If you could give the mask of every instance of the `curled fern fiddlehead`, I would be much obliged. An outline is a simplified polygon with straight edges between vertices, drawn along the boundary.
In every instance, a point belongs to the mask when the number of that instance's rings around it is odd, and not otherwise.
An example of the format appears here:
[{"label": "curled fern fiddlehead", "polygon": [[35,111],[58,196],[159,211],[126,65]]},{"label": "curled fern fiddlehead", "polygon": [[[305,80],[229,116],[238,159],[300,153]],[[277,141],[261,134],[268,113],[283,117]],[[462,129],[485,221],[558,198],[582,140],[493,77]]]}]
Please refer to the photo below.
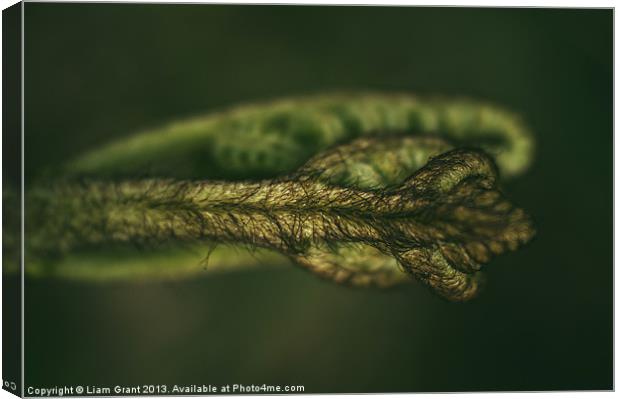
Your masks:
[{"label": "curled fern fiddlehead", "polygon": [[[477,294],[481,280],[480,267],[493,257],[528,241],[535,231],[526,213],[510,204],[498,189],[498,175],[512,177],[524,171],[532,158],[533,140],[518,118],[495,107],[466,101],[423,101],[407,95],[358,94],[321,96],[245,106],[127,138],[68,162],[64,179],[32,188],[27,195],[27,256],[31,273],[101,279],[143,275],[183,275],[203,268],[181,266],[192,249],[211,253],[207,268],[224,269],[245,263],[258,263],[245,255],[230,253],[237,248],[259,249],[257,257],[280,255],[329,280],[356,286],[388,286],[409,281],[411,275],[449,300],[468,300]],[[114,248],[100,265],[95,254],[102,248]],[[137,254],[127,248],[137,245],[145,248]],[[125,263],[127,257],[143,259]]]}]

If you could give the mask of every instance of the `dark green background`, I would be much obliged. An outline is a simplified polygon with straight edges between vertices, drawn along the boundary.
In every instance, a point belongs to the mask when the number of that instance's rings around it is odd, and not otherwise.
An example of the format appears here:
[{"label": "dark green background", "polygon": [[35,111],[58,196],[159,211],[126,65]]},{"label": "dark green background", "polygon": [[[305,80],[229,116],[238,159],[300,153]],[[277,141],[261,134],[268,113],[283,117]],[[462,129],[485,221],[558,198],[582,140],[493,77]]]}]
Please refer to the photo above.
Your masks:
[{"label": "dark green background", "polygon": [[508,195],[532,214],[539,232],[533,243],[488,265],[489,286],[478,299],[464,305],[445,302],[419,285],[388,291],[346,289],[320,280],[299,269],[253,271],[177,282],[95,284],[29,279],[26,284],[26,385],[97,384],[305,384],[307,392],[331,392],[612,389],[612,95],[612,10],[332,7],[26,4],[25,28],[26,184],[31,184],[43,170],[77,154],[134,131],[246,101],[340,89],[367,89],[409,91],[421,94],[465,95],[502,104],[522,114],[538,138],[537,162],[528,174],[504,185]]}]

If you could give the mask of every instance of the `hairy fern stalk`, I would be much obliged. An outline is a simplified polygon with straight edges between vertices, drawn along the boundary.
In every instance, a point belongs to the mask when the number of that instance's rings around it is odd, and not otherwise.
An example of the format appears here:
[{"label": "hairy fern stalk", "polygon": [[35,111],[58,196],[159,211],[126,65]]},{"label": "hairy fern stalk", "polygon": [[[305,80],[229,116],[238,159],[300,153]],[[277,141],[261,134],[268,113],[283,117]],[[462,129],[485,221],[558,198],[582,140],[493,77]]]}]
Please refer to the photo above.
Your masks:
[{"label": "hairy fern stalk", "polygon": [[58,180],[37,183],[26,194],[26,273],[98,280],[163,276],[180,277],[207,270],[226,270],[245,265],[282,262],[286,258],[324,278],[348,285],[385,287],[417,279],[448,300],[465,301],[477,295],[482,279],[481,264],[530,240],[535,230],[527,214],[507,201],[498,188],[498,175],[513,177],[525,171],[532,158],[534,140],[517,117],[498,108],[469,101],[423,100],[410,96],[364,93],[289,99],[267,104],[248,105],[129,137],[68,162]]}]

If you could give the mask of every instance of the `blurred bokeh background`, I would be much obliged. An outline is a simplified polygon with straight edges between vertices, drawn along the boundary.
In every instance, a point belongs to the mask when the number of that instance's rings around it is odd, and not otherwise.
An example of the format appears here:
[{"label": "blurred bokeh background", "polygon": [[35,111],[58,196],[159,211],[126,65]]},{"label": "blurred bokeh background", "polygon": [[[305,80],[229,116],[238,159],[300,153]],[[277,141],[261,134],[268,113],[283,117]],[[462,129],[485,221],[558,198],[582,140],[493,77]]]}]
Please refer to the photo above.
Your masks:
[{"label": "blurred bokeh background", "polygon": [[521,113],[538,138],[537,158],[529,174],[503,185],[510,198],[532,214],[539,232],[534,241],[522,250],[499,258],[487,266],[489,285],[479,298],[467,304],[447,303],[417,284],[390,291],[347,289],[320,280],[298,268],[259,270],[180,281],[132,282],[102,284],[44,279],[26,279],[25,360],[26,386],[148,384],[304,384],[307,392],[356,392],[612,389],[612,171],[613,143],[612,106],[612,10],[500,9],[92,4],[27,3],[25,31],[25,160],[27,188],[39,174],[77,154],[136,131],[243,102],[338,89],[362,89],[467,96],[500,104]]}]

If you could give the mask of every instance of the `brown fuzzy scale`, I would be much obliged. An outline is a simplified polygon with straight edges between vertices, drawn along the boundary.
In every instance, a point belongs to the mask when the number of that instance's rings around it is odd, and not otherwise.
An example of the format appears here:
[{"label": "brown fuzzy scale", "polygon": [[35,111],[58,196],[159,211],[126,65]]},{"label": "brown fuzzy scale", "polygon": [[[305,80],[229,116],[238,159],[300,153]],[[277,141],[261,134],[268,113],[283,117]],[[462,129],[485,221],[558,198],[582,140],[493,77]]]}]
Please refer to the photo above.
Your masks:
[{"label": "brown fuzzy scale", "polygon": [[456,149],[437,156],[399,185],[382,189],[363,189],[333,184],[321,177],[321,173],[312,173],[334,161],[333,156],[313,159],[297,173],[279,180],[259,182],[183,182],[164,180],[71,183],[31,192],[28,199],[31,219],[45,222],[29,228],[29,249],[36,254],[61,253],[94,245],[117,242],[158,243],[170,241],[242,244],[271,249],[284,253],[316,274],[340,283],[387,286],[399,281],[399,270],[382,267],[364,269],[339,265],[328,255],[343,246],[354,245],[372,249],[371,257],[395,259],[403,269],[447,299],[461,301],[475,297],[480,285],[480,264],[508,250],[513,250],[533,237],[534,229],[527,215],[504,199],[496,187],[497,171],[491,159],[480,151]]}]

